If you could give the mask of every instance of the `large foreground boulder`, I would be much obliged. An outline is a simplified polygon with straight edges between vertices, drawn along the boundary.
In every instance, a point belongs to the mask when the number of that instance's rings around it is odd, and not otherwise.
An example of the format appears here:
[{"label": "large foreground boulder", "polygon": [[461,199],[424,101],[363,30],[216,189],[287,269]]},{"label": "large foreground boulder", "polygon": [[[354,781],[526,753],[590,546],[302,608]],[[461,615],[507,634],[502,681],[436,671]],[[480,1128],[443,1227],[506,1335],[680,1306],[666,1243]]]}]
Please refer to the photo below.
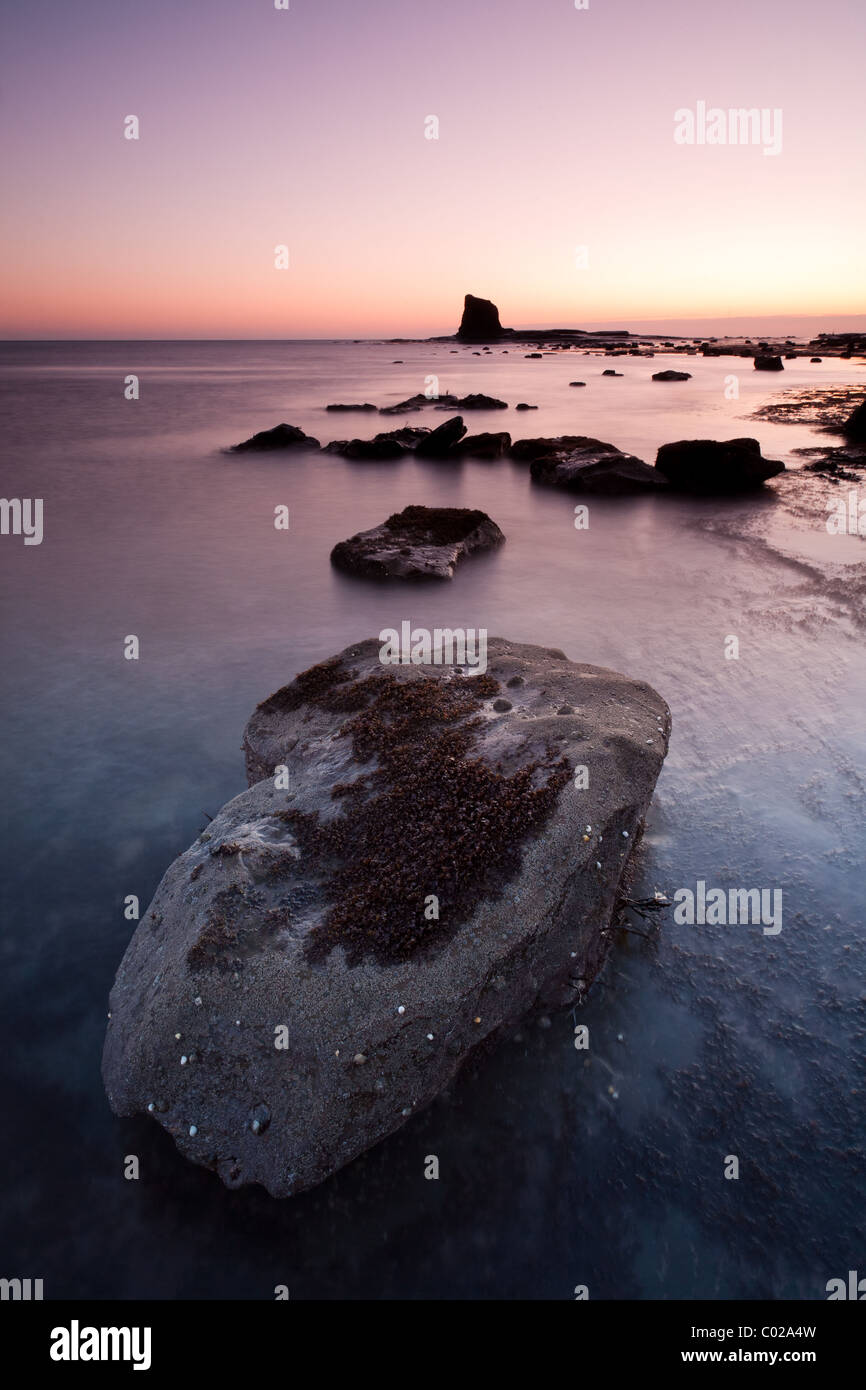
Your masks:
[{"label": "large foreground boulder", "polygon": [[457,336],[461,341],[482,343],[500,339],[503,335],[503,329],[501,325],[497,306],[491,301],[467,294],[464,301],[464,309]]},{"label": "large foreground boulder", "polygon": [[676,490],[696,494],[720,494],[750,491],[761,487],[766,480],[785,471],[784,463],[762,457],[759,441],[752,438],[739,438],[727,441],[697,440],[679,441],[661,446],[656,456],[656,469],[665,475]]},{"label": "large foreground boulder", "polygon": [[314,450],[318,450],[320,446],[318,440],[305,434],[300,428],[282,423],[269,430],[259,432],[250,438],[232,447],[231,452],[245,452],[249,451],[266,452],[299,448]]},{"label": "large foreground boulder", "polygon": [[[525,1014],[577,1001],[604,960],[611,919],[667,747],[671,719],[665,702],[647,685],[597,667],[572,663],[557,651],[491,639],[484,674],[455,673],[459,634],[401,634],[422,658],[439,653],[447,665],[383,665],[382,656],[399,656],[396,633],[352,647],[295,679],[256,709],[244,737],[251,788],[231,801],[166,874],[126,951],[112,993],[102,1072],[112,1108],[120,1115],[150,1112],[187,1158],[215,1171],[229,1187],[258,1182],[277,1197],[310,1188],[396,1129],[440,1093],[474,1051],[507,1034]],[[483,666],[481,635],[468,633],[465,665]]]},{"label": "large foreground boulder", "polygon": [[501,530],[484,511],[469,509],[408,506],[402,512],[393,514],[382,524],[337,544],[331,552],[331,561],[337,568],[358,576],[380,579],[452,579],[456,565],[463,557],[474,552],[494,548],[506,539]]}]

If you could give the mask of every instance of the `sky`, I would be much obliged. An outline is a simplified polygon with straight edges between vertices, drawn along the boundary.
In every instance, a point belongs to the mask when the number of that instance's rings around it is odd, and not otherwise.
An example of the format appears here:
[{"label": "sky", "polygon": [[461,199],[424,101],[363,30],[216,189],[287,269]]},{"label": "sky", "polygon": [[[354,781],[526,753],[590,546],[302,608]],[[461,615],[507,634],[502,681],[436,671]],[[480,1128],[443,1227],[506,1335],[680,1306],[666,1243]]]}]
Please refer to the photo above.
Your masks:
[{"label": "sky", "polygon": [[[274,338],[422,336],[455,331],[466,292],[495,300],[505,324],[517,327],[820,315],[822,329],[866,324],[866,82],[866,3],[855,0],[592,0],[582,10],[569,0],[294,0],[279,11],[272,0],[3,0],[0,10],[1,338]],[[701,101],[707,108],[781,111],[781,150],[765,155],[764,144],[720,144],[676,142]],[[123,136],[129,115],[139,118],[139,139]],[[288,249],[288,269],[275,266],[278,245]]]}]

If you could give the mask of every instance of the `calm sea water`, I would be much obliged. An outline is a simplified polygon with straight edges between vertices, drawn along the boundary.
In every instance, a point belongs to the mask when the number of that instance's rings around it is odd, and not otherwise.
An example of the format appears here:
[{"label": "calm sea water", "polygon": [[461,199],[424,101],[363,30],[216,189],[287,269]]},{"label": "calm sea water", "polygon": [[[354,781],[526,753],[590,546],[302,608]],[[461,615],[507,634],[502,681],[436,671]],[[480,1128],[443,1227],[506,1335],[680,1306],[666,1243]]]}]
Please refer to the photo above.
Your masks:
[{"label": "calm sea water", "polygon": [[[797,463],[793,450],[818,441],[810,428],[749,420],[751,412],[785,387],[866,382],[856,362],[787,363],[783,378],[768,378],[740,359],[690,359],[691,383],[651,383],[669,360],[456,352],[447,344],[112,343],[2,345],[0,355],[6,496],[44,498],[43,545],[0,538],[5,730],[2,943],[4,1276],[44,1278],[46,1297],[270,1298],[279,1282],[296,1298],[569,1298],[580,1283],[596,1298],[824,1298],[827,1280],[863,1266],[866,986],[863,919],[864,728],[863,541],[825,533],[825,483],[787,476],[761,497],[722,503],[658,498],[591,501],[589,530],[573,529],[573,498],[532,486],[525,468],[508,462],[354,464],[310,454],[228,457],[221,448],[284,419],[322,440],[397,426],[401,420],[324,414],[328,401],[397,402],[437,374],[441,391],[483,391],[540,410],[472,415],[470,427],[523,434],[588,433],[651,460],[665,440],[756,434],[767,454]],[[158,1125],[111,1116],[99,1076],[109,986],[134,926],[122,916],[127,893],[148,902],[164,870],[224,801],[244,787],[240,734],[253,705],[306,666],[406,618],[426,627],[470,625],[652,681],[673,709],[673,740],[648,821],[639,890],[708,885],[783,889],[783,930],[677,925],[670,914],[656,943],[624,935],[578,1018],[590,1026],[590,1054],[575,1051],[571,1012],[523,1030],[399,1133],[312,1193],[281,1203],[254,1189],[233,1193],[180,1158]],[[409,590],[352,582],[329,567],[331,545],[411,502],[483,507],[505,531],[506,546],[466,563],[451,585]],[[139,635],[141,660],[123,660],[123,638]],[[123,1179],[126,1154],[140,1156],[141,1180]],[[274,531],[276,505],[290,506],[290,532]],[[140,400],[124,400],[124,377],[140,376]],[[439,1156],[440,1181],[424,1180],[424,1157]],[[740,1179],[724,1180],[725,1156],[739,1156]],[[728,374],[739,375],[739,399],[725,398]],[[729,635],[740,642],[739,660],[724,659]]]}]

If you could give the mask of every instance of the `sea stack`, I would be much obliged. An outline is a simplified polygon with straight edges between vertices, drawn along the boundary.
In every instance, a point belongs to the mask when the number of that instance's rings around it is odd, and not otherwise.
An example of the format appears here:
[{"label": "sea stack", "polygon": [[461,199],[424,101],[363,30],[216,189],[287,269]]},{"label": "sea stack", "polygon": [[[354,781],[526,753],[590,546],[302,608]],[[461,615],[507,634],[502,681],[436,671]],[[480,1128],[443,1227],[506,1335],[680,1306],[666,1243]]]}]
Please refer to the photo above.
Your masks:
[{"label": "sea stack", "polygon": [[491,301],[466,294],[463,315],[457,335],[458,339],[467,342],[481,343],[497,340],[504,336],[504,331],[501,325],[497,306]]}]

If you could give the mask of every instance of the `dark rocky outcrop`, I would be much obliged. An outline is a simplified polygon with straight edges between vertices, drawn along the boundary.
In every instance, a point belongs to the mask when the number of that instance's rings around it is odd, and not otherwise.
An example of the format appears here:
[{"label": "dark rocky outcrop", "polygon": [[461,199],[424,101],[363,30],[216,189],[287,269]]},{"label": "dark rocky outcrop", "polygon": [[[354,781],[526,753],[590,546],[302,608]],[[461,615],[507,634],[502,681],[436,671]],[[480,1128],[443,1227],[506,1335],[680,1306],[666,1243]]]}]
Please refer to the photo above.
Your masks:
[{"label": "dark rocky outcrop", "polygon": [[569,387],[586,387],[586,382],[582,381],[573,381],[569,382]]},{"label": "dark rocky outcrop", "polygon": [[622,377],[623,373],[618,372],[613,369],[606,369],[602,372],[602,376],[609,377]]},{"label": "dark rocky outcrop", "polygon": [[297,427],[282,423],[271,429],[259,432],[245,441],[232,447],[230,451],[235,453],[248,451],[265,452],[298,448],[319,450],[319,441],[306,435]]},{"label": "dark rocky outcrop", "polygon": [[511,437],[509,432],[487,432],[474,435],[467,435],[456,443],[453,448],[456,453],[489,459],[498,458],[509,452],[511,448]]},{"label": "dark rocky outcrop", "polygon": [[845,423],[842,431],[847,438],[856,443],[866,443],[866,398],[855,409]]},{"label": "dark rocky outcrop", "polygon": [[781,357],[772,355],[763,355],[759,354],[754,357],[754,369],[765,371],[779,371],[784,370],[784,365]]},{"label": "dark rocky outcrop", "polygon": [[586,436],[539,437],[518,440],[513,443],[510,451],[513,458],[531,463],[537,459],[562,455],[570,450],[580,448]]},{"label": "dark rocky outcrop", "polygon": [[[499,399],[480,393],[473,393],[461,398],[457,398],[453,403],[459,408],[467,410],[496,410],[508,408],[508,403]],[[448,404],[443,404],[440,400],[437,404],[438,409],[450,408]]]},{"label": "dark rocky outcrop", "polygon": [[415,395],[392,406],[380,407],[380,413],[390,415],[398,414],[416,411],[424,408],[438,405],[452,408],[458,406],[458,398],[454,395],[446,393],[436,396],[429,396],[424,393],[416,393]]},{"label": "dark rocky outcrop", "polygon": [[588,437],[580,437],[565,449],[543,452],[532,460],[530,470],[533,481],[560,488],[572,492],[586,492],[604,495],[625,495],[657,491],[668,487],[667,480],[657,470],[636,457],[624,453],[611,444]]},{"label": "dark rocky outcrop", "polygon": [[524,402],[520,402],[515,406],[515,410],[520,411],[534,410],[538,409],[538,406],[530,404]]},{"label": "dark rocky outcrop", "polygon": [[739,438],[727,441],[697,440],[673,442],[662,446],[657,453],[656,468],[666,476],[675,489],[689,493],[704,494],[736,493],[757,489],[770,478],[786,471],[783,463],[763,458],[758,440],[751,438]]},{"label": "dark rocky outcrop", "polygon": [[661,381],[665,382],[672,381],[683,381],[691,379],[691,374],[670,369],[653,374],[652,381]]},{"label": "dark rocky outcrop", "polygon": [[328,412],[374,412],[379,409],[372,403],[354,404],[341,404],[330,404],[325,407]]},{"label": "dark rocky outcrop", "polygon": [[334,441],[325,446],[324,452],[335,454],[357,461],[385,461],[399,458],[416,447],[419,441],[430,434],[429,429],[417,427],[406,427],[392,431],[379,433],[370,440],[355,439]]},{"label": "dark rocky outcrop", "polygon": [[457,336],[461,340],[466,342],[481,343],[497,340],[504,336],[504,331],[501,325],[497,306],[491,301],[468,294],[465,296],[463,313]]},{"label": "dark rocky outcrop", "polygon": [[331,561],[338,569],[367,578],[433,579],[452,579],[456,564],[466,555],[495,547],[505,540],[503,533],[487,514],[479,510],[410,506],[388,518],[383,524],[337,544],[331,552]]},{"label": "dark rocky outcrop", "polygon": [[453,454],[453,447],[467,432],[462,417],[456,416],[442,424],[423,438],[418,441],[416,451],[419,456],[426,457],[446,457]]},{"label": "dark rocky outcrop", "polygon": [[[454,649],[444,665],[381,665],[379,640],[363,642],[295,679],[256,709],[244,737],[251,787],[229,803],[168,870],[124,955],[111,994],[102,1076],[117,1115],[151,1114],[190,1160],[216,1172],[230,1188],[257,1182],[278,1198],[311,1188],[394,1131],[441,1093],[476,1049],[506,1036],[524,1016],[579,1001],[604,960],[631,856],[667,750],[671,716],[663,700],[647,685],[603,669],[569,662],[561,652],[494,639],[488,644],[486,675],[454,676]],[[589,790],[575,788],[574,766],[589,768]]]}]

